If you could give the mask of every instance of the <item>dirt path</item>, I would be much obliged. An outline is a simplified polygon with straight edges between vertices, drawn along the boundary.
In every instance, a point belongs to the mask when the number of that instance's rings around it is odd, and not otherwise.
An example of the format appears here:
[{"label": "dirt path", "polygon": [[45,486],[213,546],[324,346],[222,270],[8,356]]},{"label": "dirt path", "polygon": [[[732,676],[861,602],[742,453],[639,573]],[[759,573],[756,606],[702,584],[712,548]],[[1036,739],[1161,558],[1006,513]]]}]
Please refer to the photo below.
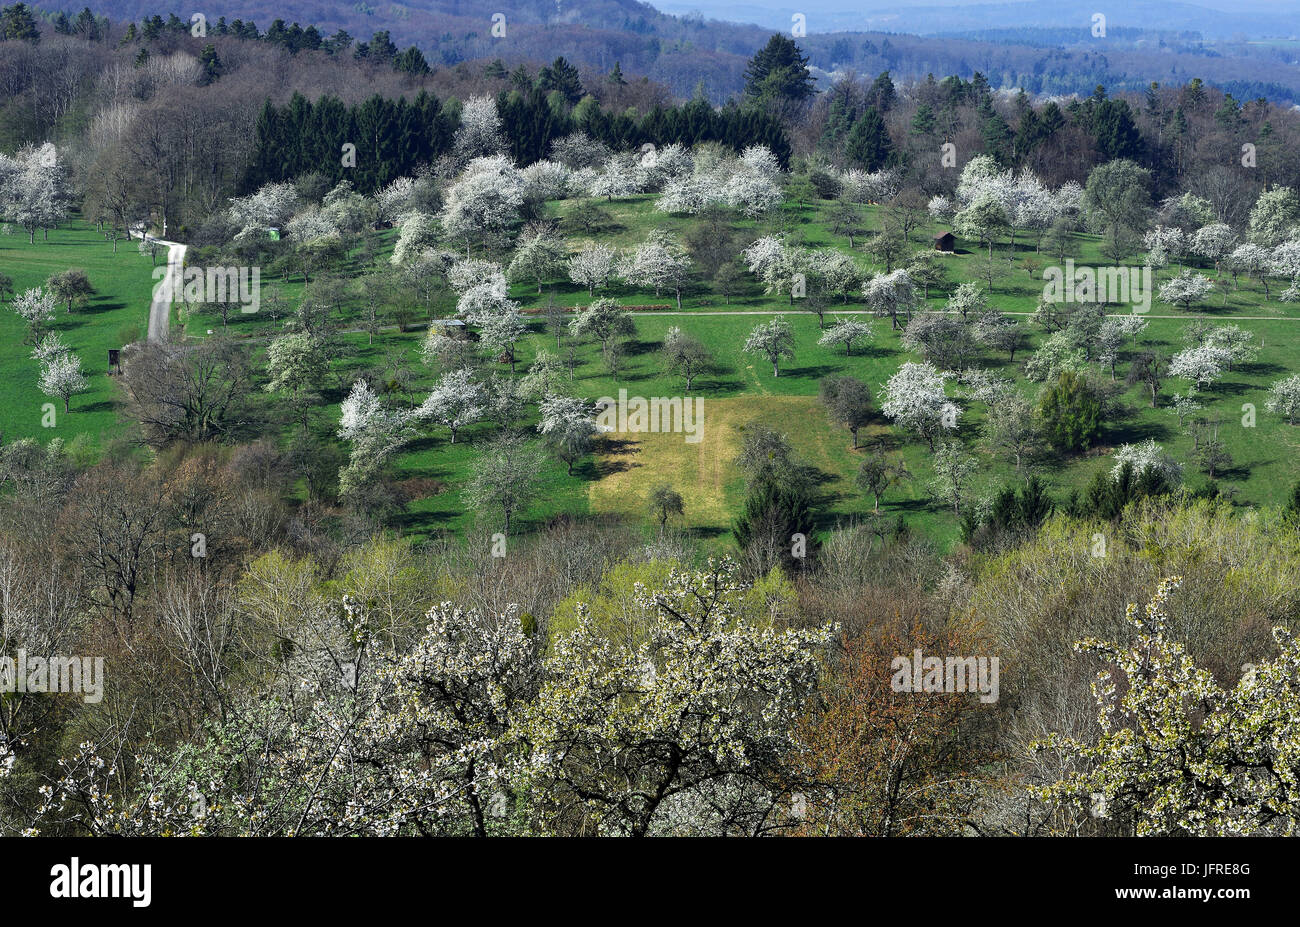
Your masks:
[{"label": "dirt path", "polygon": [[168,340],[170,311],[173,293],[180,291],[182,284],[182,268],[187,245],[156,239],[157,243],[168,246],[167,273],[154,289],[154,296],[151,303],[147,337],[149,342],[164,342]]}]

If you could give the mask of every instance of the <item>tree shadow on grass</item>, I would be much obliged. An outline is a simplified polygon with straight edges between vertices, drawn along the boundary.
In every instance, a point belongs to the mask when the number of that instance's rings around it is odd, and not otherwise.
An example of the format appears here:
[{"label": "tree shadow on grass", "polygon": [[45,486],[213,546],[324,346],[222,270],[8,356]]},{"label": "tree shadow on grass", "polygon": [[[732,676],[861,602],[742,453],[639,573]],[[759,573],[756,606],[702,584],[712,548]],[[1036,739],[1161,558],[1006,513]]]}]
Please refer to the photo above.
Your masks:
[{"label": "tree shadow on grass", "polygon": [[1238,381],[1221,380],[1213,385],[1213,393],[1223,397],[1232,396],[1239,396],[1248,392],[1257,392],[1261,388],[1256,384]]},{"label": "tree shadow on grass", "polygon": [[575,473],[580,473],[587,479],[597,479],[617,473],[624,472],[644,465],[633,459],[634,455],[641,454],[638,442],[607,436],[602,439],[600,455],[585,461],[579,468],[575,468]]},{"label": "tree shadow on grass", "polygon": [[790,378],[807,378],[820,379],[831,374],[836,373],[843,369],[842,365],[811,365],[800,367],[790,367],[783,369],[780,376]]},{"label": "tree shadow on grass", "polygon": [[1173,432],[1170,426],[1162,423],[1135,420],[1112,425],[1104,431],[1103,436],[1106,442],[1114,446],[1125,444],[1132,444],[1151,439],[1158,441],[1167,440],[1173,436]]},{"label": "tree shadow on grass", "polygon": [[124,302],[113,300],[96,300],[81,306],[74,309],[73,313],[69,314],[64,311],[62,314],[66,317],[74,317],[79,314],[97,315],[105,312],[109,312],[125,308],[127,304]]},{"label": "tree shadow on grass", "polygon": [[102,400],[74,408],[71,414],[75,414],[79,412],[89,413],[108,412],[112,411],[117,407],[116,403],[111,400]]},{"label": "tree shadow on grass", "polygon": [[1237,365],[1235,371],[1247,376],[1263,376],[1283,374],[1287,372],[1287,368],[1275,363],[1263,361],[1253,361]]}]

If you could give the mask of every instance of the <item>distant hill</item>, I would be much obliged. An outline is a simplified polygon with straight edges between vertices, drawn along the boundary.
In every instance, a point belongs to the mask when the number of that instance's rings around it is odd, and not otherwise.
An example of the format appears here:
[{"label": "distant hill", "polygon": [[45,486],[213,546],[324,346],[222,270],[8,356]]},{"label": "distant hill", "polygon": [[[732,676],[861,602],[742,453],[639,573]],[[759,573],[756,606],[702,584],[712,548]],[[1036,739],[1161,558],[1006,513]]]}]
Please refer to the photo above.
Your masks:
[{"label": "distant hill", "polygon": [[[935,35],[982,30],[1073,29],[1089,37],[1093,14],[1100,9],[1106,15],[1109,27],[1151,30],[1171,30],[1195,32],[1205,39],[1288,37],[1300,34],[1300,7],[1279,3],[1233,3],[1221,0],[1219,9],[1212,3],[1193,4],[1174,0],[1134,0],[1108,9],[1092,0],[1024,0],[996,3],[968,0],[939,4],[932,1],[911,3],[894,0],[819,0],[805,13],[808,32],[859,31],[893,31],[924,35]],[[752,23],[779,29],[789,29],[795,5],[779,0],[745,0],[736,4],[715,0],[658,0],[656,6],[667,12],[688,15],[694,13],[723,20]]]},{"label": "distant hill", "polygon": [[[965,78],[980,70],[994,87],[1048,95],[1089,94],[1098,83],[1112,90],[1138,90],[1154,82],[1182,84],[1195,75],[1230,90],[1239,98],[1266,96],[1280,104],[1300,101],[1300,41],[1245,39],[1244,33],[1281,36],[1300,31],[1300,11],[1260,12],[1250,0],[1235,14],[1164,0],[1134,0],[1112,11],[1104,40],[1090,34],[1093,0],[903,7],[844,0],[817,0],[820,12],[807,21],[808,35],[798,38],[823,86],[845,69],[873,75],[888,69],[899,83],[955,73]],[[685,98],[699,92],[718,103],[742,90],[745,63],[775,28],[790,29],[789,5],[777,16],[769,0],[749,0],[749,5],[725,6],[713,0],[659,0],[664,7],[704,7],[704,13],[732,19],[752,14],[766,25],[718,21],[697,13],[674,17],[638,0],[411,0],[378,6],[329,4],[317,0],[231,0],[221,7],[226,20],[252,20],[264,31],[276,19],[314,25],[326,36],[341,28],[361,42],[386,29],[397,46],[418,45],[434,68],[499,58],[507,62],[548,62],[561,55],[590,72],[606,73],[618,62],[626,75],[646,76]],[[176,0],[99,0],[91,9],[121,22],[174,13],[188,22],[194,5]],[[492,35],[492,14],[505,14],[505,36]],[[1231,25],[1244,36],[1208,43],[1204,37],[1228,32]],[[876,30],[848,32],[826,31],[843,27]],[[59,4],[37,3],[38,8],[57,11]]]}]

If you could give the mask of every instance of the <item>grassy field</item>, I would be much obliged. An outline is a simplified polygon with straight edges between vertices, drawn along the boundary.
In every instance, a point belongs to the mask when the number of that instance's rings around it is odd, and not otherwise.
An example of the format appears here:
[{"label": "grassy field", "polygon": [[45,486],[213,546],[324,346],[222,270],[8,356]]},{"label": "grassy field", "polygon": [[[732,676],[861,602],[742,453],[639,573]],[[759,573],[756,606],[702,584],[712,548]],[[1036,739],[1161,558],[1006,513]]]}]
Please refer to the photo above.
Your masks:
[{"label": "grassy field", "polygon": [[[822,377],[843,372],[860,377],[878,397],[888,377],[911,356],[886,319],[872,319],[873,338],[852,355],[818,346],[818,319],[743,274],[732,299],[724,300],[699,281],[684,293],[684,314],[636,314],[636,333],[617,379],[608,375],[594,345],[580,348],[573,392],[591,399],[606,395],[681,396],[683,384],[663,372],[658,349],[669,326],[679,326],[711,347],[718,370],[698,378],[691,393],[704,399],[703,440],[689,445],[680,434],[617,435],[598,442],[597,452],[570,475],[556,462],[543,471],[540,498],[519,525],[524,531],[559,513],[604,513],[644,517],[648,492],[658,483],[671,483],[686,499],[685,528],[721,547],[744,498],[743,480],[732,463],[748,423],[760,420],[786,433],[799,453],[819,471],[824,525],[872,510],[853,479],[868,444],[902,455],[913,478],[887,493],[881,511],[891,519],[901,514],[945,548],[959,536],[954,514],[931,498],[932,465],[926,444],[893,428],[880,415],[861,433],[863,448],[853,449],[850,433],[831,424],[815,397]],[[1188,312],[1156,302],[1142,343],[1168,354],[1180,349],[1182,329],[1195,316],[1235,322],[1254,332],[1263,349],[1253,363],[1240,366],[1198,398],[1221,421],[1220,436],[1234,462],[1218,479],[1243,504],[1277,503],[1300,474],[1299,432],[1263,410],[1268,385],[1300,367],[1300,308],[1264,296],[1259,281],[1242,279],[1237,287]],[[116,256],[90,229],[73,227],[32,248],[14,236],[0,243],[0,256],[21,290],[68,266],[85,266],[101,294],[86,308],[59,320],[60,329],[95,372],[95,391],[78,399],[53,434],[112,432],[112,387],[99,359],[125,323],[145,324],[150,282],[148,261],[127,248]],[[488,425],[467,428],[455,445],[437,428],[409,447],[397,461],[397,477],[410,499],[397,525],[413,535],[460,534],[471,524],[460,492]],[[1192,440],[1164,406],[1190,384],[1170,379],[1155,410],[1139,386],[1124,392],[1125,413],[1106,424],[1101,443],[1087,454],[1041,461],[1036,469],[1059,499],[1086,484],[1118,445],[1154,437],[1186,466],[1189,486],[1206,483],[1191,457]],[[422,323],[415,332],[381,331],[370,345],[367,334],[344,333],[334,364],[340,380],[402,362],[417,374],[407,401],[419,402],[437,378],[419,359]],[[997,248],[990,304],[1004,312],[1029,314],[1042,292],[1041,268],[1054,262],[1022,234],[1013,255],[1005,241]],[[5,315],[5,435],[38,434],[41,401],[19,321]],[[599,238],[622,248],[640,242],[654,226],[683,231],[691,220],[657,213],[650,197],[603,203],[613,220]],[[771,312],[792,312],[797,356],[774,378],[767,364],[740,351],[747,333]],[[986,449],[983,438],[984,407],[966,403],[958,436],[981,463],[974,494],[987,495],[1024,475]],[[787,207],[786,233],[804,245],[843,249],[869,270],[884,270],[820,222],[820,207]],[[931,291],[928,308],[941,309],[952,289],[964,279],[983,280],[987,272],[985,252],[959,240],[957,253],[942,258],[947,280]],[[539,309],[551,296],[565,306],[586,305],[588,294],[566,282],[550,281],[540,296],[533,285],[515,284],[512,294],[527,309]],[[1032,398],[1040,386],[1025,380],[1020,369],[1043,334],[1034,328],[1031,348],[1018,354],[1015,365],[986,351],[979,363],[1011,378]],[[234,314],[229,333],[257,339],[258,351],[281,324],[267,316]],[[342,391],[327,388],[311,422],[314,431],[333,440]],[[541,347],[557,353],[555,339],[538,317],[516,357],[521,374]],[[263,274],[263,306],[275,286],[289,310],[302,295],[303,281]],[[1079,264],[1106,265],[1095,236],[1079,235],[1072,255]],[[219,316],[198,307],[184,326],[188,338],[222,327]],[[668,304],[673,297],[619,287],[609,293],[629,305]],[[450,314],[455,294],[443,293],[428,306],[417,304],[416,321]],[[390,230],[373,246],[374,265],[386,273],[394,235]],[[344,330],[358,326],[361,306],[355,298],[333,320]],[[925,248],[938,227],[930,224],[913,232],[911,248]],[[355,250],[345,272],[355,276],[369,268]],[[1243,425],[1243,405],[1255,406],[1255,426]],[[878,210],[868,207],[865,225],[879,227]],[[572,204],[549,204],[560,220]],[[740,223],[753,238],[767,230]],[[1118,367],[1121,379],[1129,366],[1127,351]],[[570,232],[571,245],[585,236]]]},{"label": "grassy field", "polygon": [[[35,244],[29,244],[25,233],[0,236],[0,271],[12,278],[16,292],[43,285],[51,274],[75,267],[84,269],[97,292],[87,303],[67,315],[61,306],[51,330],[58,331],[81,359],[90,383],[90,391],[72,398],[70,413],[64,414],[62,402],[39,392],[39,364],[30,357],[32,345],[26,342],[26,324],[6,304],[0,307],[0,424],[5,442],[27,437],[48,441],[55,436],[68,441],[83,433],[94,446],[120,428],[115,409],[118,389],[108,373],[108,351],[146,333],[153,282],[150,257],[139,255],[134,242],[119,242],[117,253],[91,225],[75,222],[49,233],[48,242],[38,233]],[[57,407],[55,427],[43,427],[43,405],[51,401]]]}]

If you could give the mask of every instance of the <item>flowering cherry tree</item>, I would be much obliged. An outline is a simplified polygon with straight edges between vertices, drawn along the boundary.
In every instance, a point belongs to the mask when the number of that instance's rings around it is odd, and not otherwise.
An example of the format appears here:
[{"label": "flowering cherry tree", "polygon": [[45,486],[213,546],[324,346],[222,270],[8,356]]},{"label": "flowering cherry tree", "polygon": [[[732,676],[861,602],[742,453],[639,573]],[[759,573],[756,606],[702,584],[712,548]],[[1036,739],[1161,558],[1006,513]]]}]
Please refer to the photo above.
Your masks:
[{"label": "flowering cherry tree", "polygon": [[1048,786],[1032,789],[1040,799],[1062,808],[1116,823],[1126,834],[1216,836],[1292,834],[1300,820],[1300,685],[1300,643],[1282,626],[1272,630],[1279,656],[1256,665],[1248,665],[1242,677],[1229,689],[1220,685],[1210,671],[1197,666],[1173,635],[1168,607],[1181,578],[1165,579],[1143,611],[1131,604],[1125,616],[1134,633],[1130,643],[1113,643],[1090,638],[1077,642],[1076,652],[1096,656],[1113,668],[1100,671],[1093,686],[1101,732],[1094,744],[1055,734],[1035,744],[1034,751],[1058,755],[1069,774]]},{"label": "flowering cherry tree", "polygon": [[459,430],[465,426],[481,420],[487,411],[487,393],[483,386],[475,380],[470,369],[464,368],[443,375],[436,386],[415,413],[417,419],[430,420],[449,429],[450,441],[454,444]]},{"label": "flowering cherry tree", "polygon": [[1267,411],[1284,416],[1288,424],[1295,425],[1300,417],[1300,375],[1292,375],[1276,382],[1270,387],[1268,400],[1266,402]]},{"label": "flowering cherry tree", "polygon": [[901,427],[919,434],[934,451],[936,440],[943,432],[956,430],[960,410],[945,394],[943,377],[930,363],[905,362],[887,382],[881,407],[883,413]]},{"label": "flowering cherry tree", "polygon": [[586,243],[578,252],[569,258],[567,267],[570,280],[574,283],[586,287],[590,296],[594,296],[597,290],[604,289],[617,277],[617,255],[614,250],[604,244]]},{"label": "flowering cherry tree", "polygon": [[795,356],[793,331],[788,321],[779,317],[758,324],[752,331],[743,345],[743,352],[759,355],[772,364],[774,378],[779,376],[779,364],[783,358],[793,360]]},{"label": "flowering cherry tree", "polygon": [[673,571],[660,590],[636,585],[636,600],[650,620],[640,643],[614,643],[601,634],[584,608],[573,631],[556,642],[538,698],[528,707],[518,731],[531,748],[522,773],[542,798],[538,811],[543,822],[578,813],[591,821],[598,833],[627,835],[670,834],[756,835],[784,822],[773,811],[790,806],[789,785],[777,773],[795,747],[794,728],[819,672],[818,652],[830,641],[834,628],[799,630],[757,625],[741,618],[743,586],[735,562],[723,561],[700,571]]}]

